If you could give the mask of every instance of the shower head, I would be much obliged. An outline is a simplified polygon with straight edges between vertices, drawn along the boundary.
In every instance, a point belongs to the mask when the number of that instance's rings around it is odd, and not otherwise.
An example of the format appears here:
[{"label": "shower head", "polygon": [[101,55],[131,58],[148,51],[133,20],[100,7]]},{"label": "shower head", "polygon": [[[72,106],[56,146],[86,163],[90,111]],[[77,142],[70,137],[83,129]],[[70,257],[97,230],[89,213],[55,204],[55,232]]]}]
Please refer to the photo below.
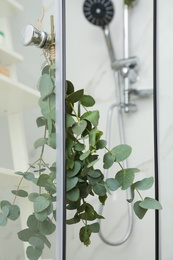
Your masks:
[{"label": "shower head", "polygon": [[88,21],[94,25],[99,26],[103,28],[111,22],[113,18],[114,14],[114,7],[112,1],[108,0],[86,0],[84,3],[83,7],[83,11],[85,16]]}]

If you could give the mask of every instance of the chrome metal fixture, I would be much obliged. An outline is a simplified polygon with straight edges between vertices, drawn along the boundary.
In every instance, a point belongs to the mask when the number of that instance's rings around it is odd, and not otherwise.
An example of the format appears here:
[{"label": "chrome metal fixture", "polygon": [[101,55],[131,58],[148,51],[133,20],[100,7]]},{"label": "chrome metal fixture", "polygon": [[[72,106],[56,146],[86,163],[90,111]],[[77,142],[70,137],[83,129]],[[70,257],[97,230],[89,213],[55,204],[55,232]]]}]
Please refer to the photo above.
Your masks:
[{"label": "chrome metal fixture", "polygon": [[36,46],[36,47],[45,49],[49,47],[47,46],[51,46],[50,45],[51,40],[49,35],[45,32],[44,31],[40,31],[33,26],[29,24],[30,25],[26,25],[22,31],[21,41],[24,46]]}]

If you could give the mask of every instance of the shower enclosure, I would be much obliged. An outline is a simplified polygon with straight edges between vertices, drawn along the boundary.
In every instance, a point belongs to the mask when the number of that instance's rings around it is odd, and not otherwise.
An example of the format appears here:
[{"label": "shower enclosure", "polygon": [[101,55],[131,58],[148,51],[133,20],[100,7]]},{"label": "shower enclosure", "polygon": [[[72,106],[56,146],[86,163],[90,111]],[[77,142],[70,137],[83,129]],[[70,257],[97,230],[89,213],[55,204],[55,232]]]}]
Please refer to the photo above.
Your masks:
[{"label": "shower enclosure", "polygon": [[[124,48],[124,0],[112,0],[114,8],[114,16],[106,28],[92,26],[85,18],[83,11],[84,0],[75,0],[57,1],[43,0],[46,7],[43,29],[47,32],[49,21],[49,14],[62,8],[61,3],[66,3],[66,26],[66,78],[73,82],[77,89],[84,88],[86,93],[92,95],[96,100],[96,104],[101,116],[99,128],[110,137],[111,146],[124,142],[132,146],[133,151],[127,166],[136,166],[141,170],[143,177],[154,176],[154,136],[153,113],[153,99],[152,95],[153,87],[153,0],[138,0],[136,6],[129,11],[128,16],[129,23],[128,52]],[[162,32],[158,37],[159,45],[159,59],[163,60],[159,67],[159,75],[157,79],[160,83],[160,90],[158,98],[160,103],[160,114],[158,114],[158,125],[160,129],[158,133],[160,151],[159,155],[160,161],[159,165],[160,169],[165,175],[160,175],[161,202],[166,210],[160,214],[161,227],[160,232],[160,259],[155,251],[156,240],[155,235],[155,212],[149,211],[142,221],[133,216],[133,220],[129,218],[126,200],[127,195],[119,192],[112,196],[105,207],[100,209],[105,218],[101,223],[101,236],[93,235],[90,246],[86,248],[79,242],[78,235],[79,225],[67,226],[66,239],[66,252],[62,246],[65,238],[65,233],[61,226],[57,227],[61,233],[58,237],[57,257],[62,258],[66,255],[67,260],[74,259],[93,260],[116,259],[123,260],[128,259],[139,260],[172,260],[172,227],[166,223],[171,223],[172,210],[170,204],[172,204],[172,196],[167,196],[165,190],[171,194],[171,181],[167,181],[166,174],[171,180],[172,142],[172,125],[166,116],[168,111],[172,111],[172,95],[170,78],[172,62],[170,55],[170,46],[165,47],[165,43],[171,42],[170,35],[172,17],[171,12],[173,8],[171,1],[167,0],[163,4],[158,0],[158,13],[162,19],[158,23]],[[124,79],[122,75],[118,76],[115,69],[130,57],[137,57],[134,65],[138,64],[139,78],[132,86],[130,102],[132,102],[131,111],[127,111],[129,106],[117,105],[128,102],[127,92],[124,88]],[[32,50],[33,55],[28,55],[28,50],[23,51],[27,61],[24,66],[18,66],[19,76],[21,81],[29,83],[31,88],[35,88],[38,77],[34,78],[34,75],[39,75],[42,64],[38,50]],[[32,22],[29,12],[33,13],[32,19],[36,21],[40,13],[41,6],[37,6],[35,0],[17,0],[24,5],[28,15],[19,15],[11,20],[15,48],[22,51],[15,34],[20,34],[21,24]],[[25,123],[29,154],[32,159],[35,155],[31,144],[36,138],[34,133],[30,134],[30,125],[35,119],[36,110],[32,115],[25,114],[27,119]],[[123,142],[118,122],[122,113],[125,137]],[[45,258],[55,259],[55,243],[50,253],[46,251]],[[58,32],[58,36],[62,34],[62,17],[55,17],[61,25]],[[118,63],[114,63],[114,59],[110,61],[110,52],[114,53]],[[60,67],[60,77],[64,77],[65,68]],[[154,197],[154,188],[145,194]],[[125,240],[117,246],[113,245],[120,241],[125,233]],[[35,15],[32,9],[33,5],[38,7]],[[63,50],[62,42],[59,42],[58,50]],[[116,93],[116,86],[121,86],[120,93]],[[64,123],[62,117],[58,119],[62,127]],[[62,167],[64,162],[62,156],[59,159]],[[60,205],[59,212],[63,207],[63,197]],[[33,56],[39,60],[37,64],[33,61]],[[60,212],[59,219],[64,220],[64,216]],[[57,102],[62,103],[63,93]],[[134,223],[130,227],[130,232],[127,232],[130,222]],[[92,202],[97,209],[97,202],[93,200]],[[129,66],[135,60],[129,60]],[[136,75],[134,69],[131,75]],[[163,69],[166,77],[161,73]],[[107,123],[111,117],[111,124]],[[113,51],[108,48],[112,45]],[[30,73],[32,67],[34,74]],[[60,131],[62,137],[63,127]],[[118,101],[118,95],[122,97]],[[59,190],[61,196],[63,191]],[[147,93],[148,98],[144,98]],[[111,170],[110,175],[114,174]],[[169,67],[169,71],[165,69]]]}]

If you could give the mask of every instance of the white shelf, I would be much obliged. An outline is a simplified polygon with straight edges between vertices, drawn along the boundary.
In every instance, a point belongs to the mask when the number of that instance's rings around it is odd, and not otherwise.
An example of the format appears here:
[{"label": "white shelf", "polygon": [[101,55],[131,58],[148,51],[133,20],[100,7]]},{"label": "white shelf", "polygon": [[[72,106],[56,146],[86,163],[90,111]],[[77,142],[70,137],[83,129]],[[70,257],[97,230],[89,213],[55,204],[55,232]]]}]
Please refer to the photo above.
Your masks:
[{"label": "white shelf", "polygon": [[1,45],[0,46],[0,65],[5,65],[3,66],[10,65],[23,61],[21,60],[23,60],[22,56],[15,52],[15,51],[7,49],[5,46]]},{"label": "white shelf", "polygon": [[17,12],[21,12],[23,9],[23,8],[19,3],[14,0],[0,0],[0,16],[2,17],[6,17],[13,14]]},{"label": "white shelf", "polygon": [[38,106],[39,92],[20,83],[3,75],[0,74],[0,116],[5,115],[12,114],[26,110],[33,107],[37,107]]}]

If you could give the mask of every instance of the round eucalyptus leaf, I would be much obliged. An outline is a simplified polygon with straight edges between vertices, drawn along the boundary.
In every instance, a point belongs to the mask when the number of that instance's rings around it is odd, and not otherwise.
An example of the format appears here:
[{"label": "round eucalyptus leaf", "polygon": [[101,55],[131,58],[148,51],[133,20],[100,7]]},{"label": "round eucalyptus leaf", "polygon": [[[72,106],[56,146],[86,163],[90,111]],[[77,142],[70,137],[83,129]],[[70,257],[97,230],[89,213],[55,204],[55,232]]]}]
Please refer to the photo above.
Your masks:
[{"label": "round eucalyptus leaf", "polygon": [[35,235],[35,234],[31,229],[27,228],[26,229],[19,231],[18,234],[19,239],[25,242],[28,242],[29,238]]},{"label": "round eucalyptus leaf", "polygon": [[49,235],[53,233],[56,229],[56,225],[49,219],[47,219],[42,222],[40,222],[39,229],[40,233],[43,235]]},{"label": "round eucalyptus leaf", "polygon": [[78,182],[78,178],[77,177],[69,178],[67,176],[66,181],[66,191],[68,191],[74,188]]},{"label": "round eucalyptus leaf", "polygon": [[37,213],[42,211],[46,209],[50,204],[50,200],[49,200],[43,196],[41,196],[37,197],[34,201],[34,211]]},{"label": "round eucalyptus leaf", "polygon": [[40,221],[44,221],[47,217],[47,215],[48,215],[46,210],[44,210],[44,211],[36,213],[35,214],[36,219]]},{"label": "round eucalyptus leaf", "polygon": [[14,221],[19,218],[20,214],[20,208],[16,205],[7,205],[8,209],[9,207],[9,211],[8,218],[13,221]]},{"label": "round eucalyptus leaf", "polygon": [[88,107],[92,107],[95,103],[95,102],[94,98],[89,95],[83,95],[81,99],[80,98],[80,102],[83,106]]},{"label": "round eucalyptus leaf", "polygon": [[34,202],[36,198],[40,196],[38,193],[31,193],[28,197],[31,202]]},{"label": "round eucalyptus leaf", "polygon": [[139,205],[141,205],[139,206],[145,209],[150,209],[161,210],[162,208],[162,207],[159,201],[156,200],[152,198],[147,197],[142,201],[141,201]]},{"label": "round eucalyptus leaf", "polygon": [[106,193],[106,189],[103,183],[97,183],[97,184],[93,186],[93,190],[96,194],[100,196],[104,196]]},{"label": "round eucalyptus leaf", "polygon": [[90,225],[88,225],[89,229],[94,233],[98,233],[100,230],[100,225],[97,221],[96,223],[94,223]]},{"label": "round eucalyptus leaf", "polygon": [[115,177],[118,181],[123,191],[124,190],[125,190],[129,188],[133,183],[134,177],[134,173],[138,172],[139,170],[136,168],[127,168],[129,169],[125,169],[118,172],[117,173]]},{"label": "round eucalyptus leaf", "polygon": [[108,178],[107,180],[106,178],[106,183],[108,188],[112,191],[116,191],[120,186],[120,185],[117,179],[113,178]]},{"label": "round eucalyptus leaf", "polygon": [[38,260],[42,254],[42,250],[34,247],[32,246],[28,246],[26,250],[26,253],[29,260]]},{"label": "round eucalyptus leaf", "polygon": [[38,232],[38,228],[39,222],[36,218],[34,214],[33,214],[29,216],[27,220],[27,225],[29,228],[31,230],[36,233]]},{"label": "round eucalyptus leaf", "polygon": [[0,202],[1,210],[4,206],[8,205],[10,205],[12,204],[8,201],[4,200]]},{"label": "round eucalyptus leaf", "polygon": [[42,240],[38,237],[36,236],[32,236],[34,237],[30,237],[28,241],[30,245],[34,246],[34,248],[41,249],[41,251],[44,247],[44,244]]},{"label": "round eucalyptus leaf", "polygon": [[34,143],[34,147],[35,149],[42,146],[46,144],[47,140],[46,138],[41,138],[37,139]]},{"label": "round eucalyptus leaf", "polygon": [[67,195],[67,199],[74,202],[78,200],[80,195],[80,193],[78,187],[76,187],[74,188],[69,191],[68,191],[66,195]]},{"label": "round eucalyptus leaf", "polygon": [[72,128],[73,133],[77,135],[77,136],[81,135],[86,128],[87,126],[87,122],[85,120],[81,120],[81,121],[75,123]]},{"label": "round eucalyptus leaf", "polygon": [[30,181],[33,181],[35,179],[35,175],[31,172],[25,172],[24,174],[24,178]]},{"label": "round eucalyptus leaf", "polygon": [[141,207],[140,206],[141,201],[136,201],[138,202],[135,202],[133,207],[134,209],[134,211],[138,218],[141,219],[143,218],[147,211],[148,210]]},{"label": "round eucalyptus leaf", "polygon": [[105,169],[109,169],[113,164],[115,160],[115,155],[113,155],[109,152],[108,152],[104,154],[103,161],[104,165],[103,163],[103,168]]},{"label": "round eucalyptus leaf", "polygon": [[74,103],[78,101],[82,98],[84,91],[85,90],[82,89],[78,90],[74,92],[67,96],[66,100],[68,101],[66,102]]},{"label": "round eucalyptus leaf", "polygon": [[119,145],[113,148],[111,151],[112,154],[115,155],[115,161],[118,162],[124,161],[124,160],[128,158],[132,151],[132,148],[128,145],[124,144],[120,144],[122,145]]},{"label": "round eucalyptus leaf", "polygon": [[154,182],[154,178],[152,177],[148,177],[150,178],[144,178],[143,180],[139,181],[138,180],[135,184],[134,182],[134,187],[139,190],[146,190],[152,187],[152,186]]},{"label": "round eucalyptus leaf", "polygon": [[93,126],[97,126],[99,121],[99,116],[100,118],[99,111],[97,110],[93,111],[89,111],[83,114],[81,118],[82,119],[88,120]]},{"label": "round eucalyptus leaf", "polygon": [[67,176],[71,178],[72,177],[76,176],[79,172],[81,168],[81,163],[79,161],[75,161],[74,163],[74,167],[71,169],[67,171]]}]

